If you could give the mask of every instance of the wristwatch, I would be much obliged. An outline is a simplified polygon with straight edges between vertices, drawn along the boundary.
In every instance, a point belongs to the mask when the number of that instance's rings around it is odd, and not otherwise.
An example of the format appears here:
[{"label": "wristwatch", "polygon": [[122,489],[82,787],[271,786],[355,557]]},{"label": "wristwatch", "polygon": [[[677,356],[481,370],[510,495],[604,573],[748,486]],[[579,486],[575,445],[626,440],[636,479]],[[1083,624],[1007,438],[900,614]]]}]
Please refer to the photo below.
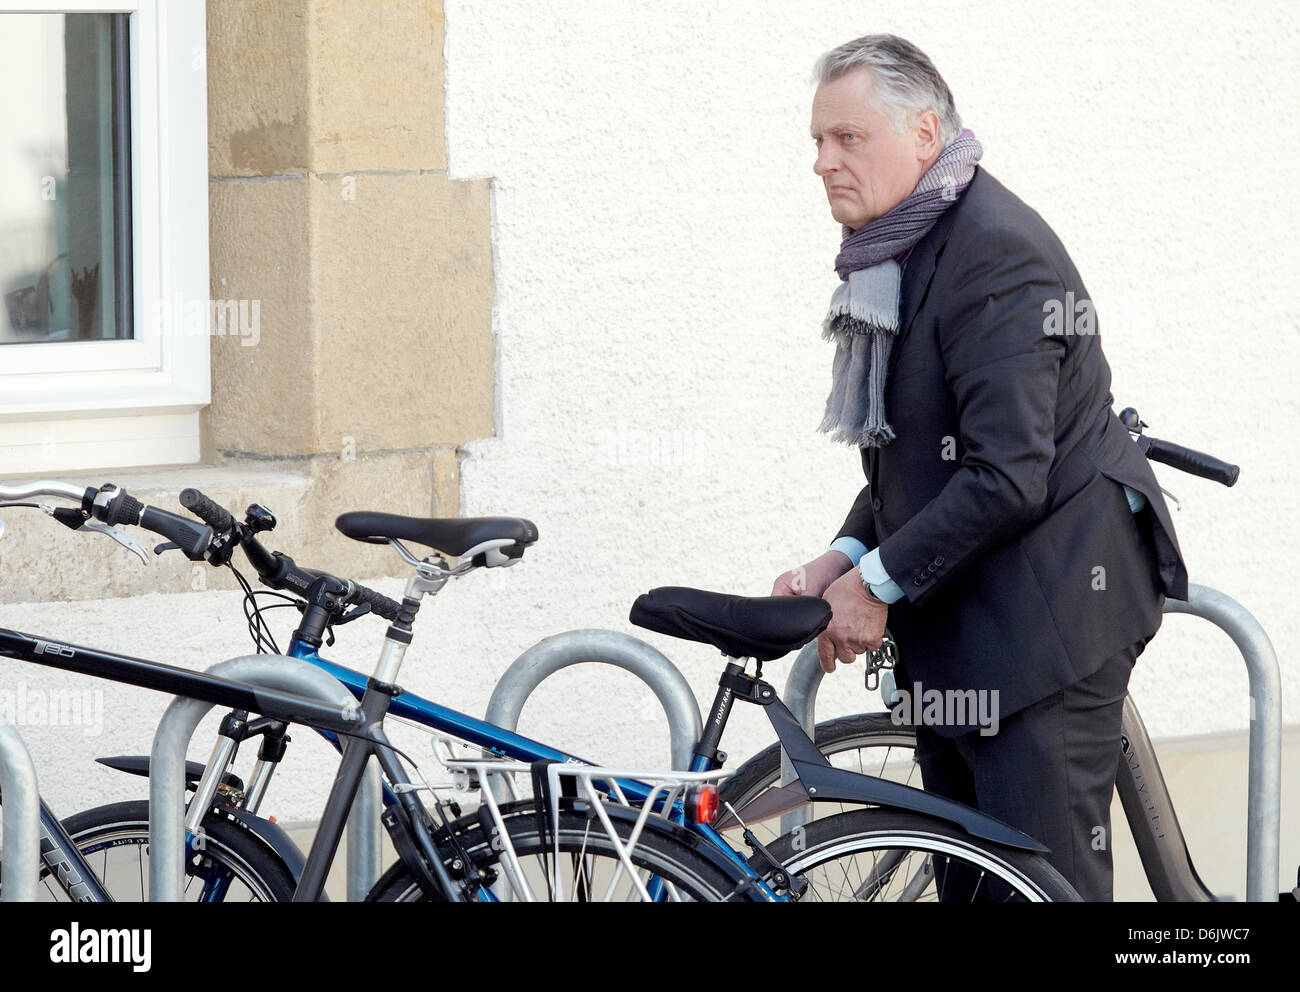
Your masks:
[{"label": "wristwatch", "polygon": [[861,569],[858,570],[864,587],[869,597],[874,601],[882,604],[883,605],[888,605],[875,594],[870,584],[864,576],[862,576]]}]

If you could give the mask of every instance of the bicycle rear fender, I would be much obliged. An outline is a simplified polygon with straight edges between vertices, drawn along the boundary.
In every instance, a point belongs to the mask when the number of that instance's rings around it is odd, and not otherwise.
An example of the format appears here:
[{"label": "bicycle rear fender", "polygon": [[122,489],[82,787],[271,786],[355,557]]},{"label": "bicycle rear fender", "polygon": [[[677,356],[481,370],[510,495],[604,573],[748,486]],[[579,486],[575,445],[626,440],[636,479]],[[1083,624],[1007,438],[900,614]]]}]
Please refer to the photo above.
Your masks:
[{"label": "bicycle rear fender", "polygon": [[779,698],[771,686],[760,681],[756,683],[756,701],[762,705],[810,800],[814,802],[845,802],[875,805],[910,811],[934,817],[956,825],[975,837],[1009,847],[1041,854],[1050,854],[1050,849],[1026,834],[994,818],[955,801],[902,784],[834,767],[811,741],[794,715]]}]

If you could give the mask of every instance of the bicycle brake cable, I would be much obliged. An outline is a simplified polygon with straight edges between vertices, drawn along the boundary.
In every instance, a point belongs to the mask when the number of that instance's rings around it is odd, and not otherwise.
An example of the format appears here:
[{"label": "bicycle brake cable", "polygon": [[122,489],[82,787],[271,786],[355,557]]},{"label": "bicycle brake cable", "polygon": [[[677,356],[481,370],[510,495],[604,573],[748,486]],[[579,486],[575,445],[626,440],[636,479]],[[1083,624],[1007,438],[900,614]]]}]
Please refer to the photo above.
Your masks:
[{"label": "bicycle brake cable", "polygon": [[261,609],[258,605],[254,591],[246,579],[232,563],[228,561],[227,565],[231,570],[244,592],[243,610],[248,624],[250,635],[254,641],[255,649],[260,653],[265,653],[267,646],[271,649],[270,653],[280,654],[281,652],[267,623],[261,615]]}]

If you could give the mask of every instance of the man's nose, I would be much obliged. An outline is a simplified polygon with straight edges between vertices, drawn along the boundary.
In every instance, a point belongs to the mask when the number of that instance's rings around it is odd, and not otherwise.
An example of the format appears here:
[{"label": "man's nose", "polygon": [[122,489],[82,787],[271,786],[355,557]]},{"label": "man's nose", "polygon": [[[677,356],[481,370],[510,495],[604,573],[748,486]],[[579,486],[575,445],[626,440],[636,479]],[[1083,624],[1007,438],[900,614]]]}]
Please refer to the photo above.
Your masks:
[{"label": "man's nose", "polygon": [[838,162],[830,149],[824,144],[819,150],[814,165],[814,173],[820,177],[824,177],[838,168]]}]

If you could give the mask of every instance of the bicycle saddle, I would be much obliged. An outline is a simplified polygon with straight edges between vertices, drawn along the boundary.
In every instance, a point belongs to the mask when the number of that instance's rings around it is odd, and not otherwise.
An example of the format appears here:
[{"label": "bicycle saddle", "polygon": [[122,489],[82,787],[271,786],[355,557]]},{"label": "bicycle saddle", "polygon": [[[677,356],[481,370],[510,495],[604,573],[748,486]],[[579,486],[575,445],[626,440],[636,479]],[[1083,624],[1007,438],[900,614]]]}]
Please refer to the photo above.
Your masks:
[{"label": "bicycle saddle", "polygon": [[827,627],[833,613],[824,598],[810,596],[744,597],[683,587],[660,587],[638,597],[631,608],[629,618],[632,623],[657,632],[713,645],[730,657],[751,657],[761,661],[774,660],[806,644]]},{"label": "bicycle saddle", "polygon": [[347,537],[367,543],[382,544],[390,538],[421,544],[450,557],[460,557],[485,543],[500,540],[512,540],[513,544],[500,549],[505,558],[519,559],[526,548],[538,539],[537,527],[528,519],[508,517],[454,518],[410,517],[378,512],[356,511],[342,514],[336,520],[335,527]]}]

